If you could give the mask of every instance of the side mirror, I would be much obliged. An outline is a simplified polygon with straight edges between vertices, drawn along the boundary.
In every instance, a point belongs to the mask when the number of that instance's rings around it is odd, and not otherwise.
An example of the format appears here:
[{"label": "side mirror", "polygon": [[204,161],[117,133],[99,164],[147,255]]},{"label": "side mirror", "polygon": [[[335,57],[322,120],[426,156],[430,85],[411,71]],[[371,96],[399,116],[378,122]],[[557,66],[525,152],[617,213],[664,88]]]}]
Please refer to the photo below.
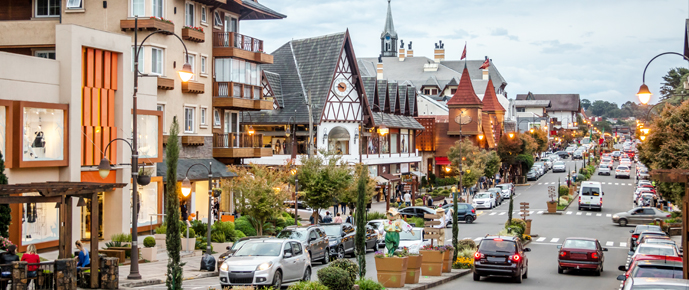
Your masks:
[{"label": "side mirror", "polygon": [[228,246],[227,245],[226,250],[230,250],[230,246]]},{"label": "side mirror", "polygon": [[342,235],[342,237],[344,237],[348,234],[343,232]]},{"label": "side mirror", "polygon": [[524,248],[524,252],[529,252],[532,250],[529,248]]},{"label": "side mirror", "polygon": [[555,246],[558,248],[556,249],[560,249],[563,247],[560,245]]},{"label": "side mirror", "polygon": [[289,251],[285,251],[283,255],[283,258],[291,258],[292,256],[292,255],[291,251],[287,252]]},{"label": "side mirror", "polygon": [[608,251],[608,248],[603,248],[602,251]]},{"label": "side mirror", "polygon": [[630,230],[630,233],[634,233],[634,230]]},{"label": "side mirror", "polygon": [[309,239],[309,242],[312,242],[316,240],[316,238],[312,237]]},{"label": "side mirror", "polygon": [[602,195],[604,195],[604,192],[602,192]]},{"label": "side mirror", "polygon": [[628,255],[630,255],[630,256],[634,254],[634,251],[630,251],[629,250]]},{"label": "side mirror", "polygon": [[618,275],[617,278],[617,280],[622,281],[626,280],[626,279],[625,275]]},{"label": "side mirror", "polygon": [[618,265],[618,270],[623,271],[627,271],[627,270],[626,266],[622,265],[620,265],[619,267]]}]

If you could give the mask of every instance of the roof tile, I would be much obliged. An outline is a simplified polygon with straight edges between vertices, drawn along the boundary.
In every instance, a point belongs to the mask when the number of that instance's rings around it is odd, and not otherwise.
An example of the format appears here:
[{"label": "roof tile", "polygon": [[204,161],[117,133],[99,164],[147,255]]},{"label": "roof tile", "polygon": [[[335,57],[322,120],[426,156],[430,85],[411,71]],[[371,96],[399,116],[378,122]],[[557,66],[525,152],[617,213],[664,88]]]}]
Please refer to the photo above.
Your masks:
[{"label": "roof tile", "polygon": [[461,76],[457,91],[447,103],[447,105],[482,105],[481,101],[476,94],[473,87],[467,68],[465,67]]},{"label": "roof tile", "polygon": [[503,106],[499,102],[496,94],[495,93],[494,87],[491,79],[489,79],[483,99],[483,111],[490,112],[502,111],[502,112],[506,111]]}]

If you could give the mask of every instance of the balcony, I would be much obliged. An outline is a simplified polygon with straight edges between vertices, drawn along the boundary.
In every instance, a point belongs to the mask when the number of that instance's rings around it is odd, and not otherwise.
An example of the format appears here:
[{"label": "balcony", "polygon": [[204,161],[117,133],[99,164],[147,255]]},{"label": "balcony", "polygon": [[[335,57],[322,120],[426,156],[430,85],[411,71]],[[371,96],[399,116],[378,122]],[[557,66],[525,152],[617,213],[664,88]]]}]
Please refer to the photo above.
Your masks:
[{"label": "balcony", "polygon": [[205,41],[205,33],[202,31],[187,27],[182,28],[182,38],[189,41],[201,43]]},{"label": "balcony", "polygon": [[215,32],[213,35],[213,53],[214,57],[229,57],[240,58],[245,60],[262,64],[273,64],[273,56],[263,52],[263,41],[258,39],[233,32]]},{"label": "balcony", "polygon": [[[162,34],[171,34],[174,30],[174,24],[170,21],[159,18],[152,17],[150,18],[142,18],[138,19],[138,29],[141,30],[157,31],[159,30],[166,31]],[[120,21],[120,27],[122,31],[133,30],[135,29],[135,19],[124,19]]]},{"label": "balcony", "polygon": [[227,109],[231,109],[247,111],[272,110],[273,108],[273,101],[263,99],[262,89],[260,86],[256,86],[245,84],[230,82],[213,82],[213,106]]},{"label": "balcony", "polygon": [[173,90],[174,88],[174,79],[161,77],[157,77],[157,88],[163,90]]},{"label": "balcony", "polygon": [[183,82],[182,85],[182,92],[184,93],[188,93],[203,94],[205,90],[204,89],[204,84],[202,83],[190,81],[188,82]]},{"label": "balcony", "polygon": [[263,134],[258,134],[250,135],[246,133],[223,133],[225,134],[214,133],[213,138],[213,158],[253,158],[268,157],[272,156],[272,148],[263,148]]}]

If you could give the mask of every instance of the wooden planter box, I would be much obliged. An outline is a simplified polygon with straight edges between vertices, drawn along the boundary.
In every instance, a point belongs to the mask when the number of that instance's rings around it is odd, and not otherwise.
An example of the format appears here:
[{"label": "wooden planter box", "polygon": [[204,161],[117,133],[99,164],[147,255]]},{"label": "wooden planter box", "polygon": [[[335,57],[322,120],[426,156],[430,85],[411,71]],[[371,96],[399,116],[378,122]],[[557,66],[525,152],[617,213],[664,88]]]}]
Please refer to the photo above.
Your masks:
[{"label": "wooden planter box", "polygon": [[204,84],[202,83],[190,81],[185,83],[183,81],[182,86],[182,92],[185,93],[190,93],[203,94],[204,92]]},{"label": "wooden planter box", "polygon": [[166,249],[166,235],[164,234],[155,234],[154,237],[156,241],[156,244],[157,248],[164,249]]},{"label": "wooden planter box", "polygon": [[556,202],[550,201],[548,202],[547,203],[547,207],[548,213],[555,213],[557,211],[557,207],[558,203]]},{"label": "wooden planter box", "polygon": [[408,259],[406,275],[405,284],[419,284],[419,279],[421,275],[422,258],[421,254],[416,256],[408,256]]},{"label": "wooden planter box", "polygon": [[527,219],[526,221],[525,219],[526,224],[525,233],[523,234],[528,235],[530,236],[531,235],[530,230],[531,232],[531,225],[532,221],[531,219]]},{"label": "wooden planter box", "polygon": [[193,251],[195,248],[195,244],[196,240],[195,238],[191,238],[187,239],[183,237],[181,239],[181,250],[184,251]]},{"label": "wooden planter box", "polygon": [[442,272],[443,262],[443,253],[439,251],[425,251],[423,250],[419,252],[422,256],[422,265],[421,267],[422,275],[427,276],[441,276]]},{"label": "wooden planter box", "polygon": [[201,43],[205,41],[205,33],[193,29],[187,28],[183,28],[182,31],[182,37],[184,40],[188,40],[193,42],[197,42]]},{"label": "wooden planter box", "polygon": [[157,247],[153,247],[147,248],[149,247],[145,247],[140,250],[141,252],[141,258],[151,262],[157,261]]},{"label": "wooden planter box", "polygon": [[[163,34],[172,34],[174,30],[174,24],[155,19],[147,19],[138,19],[138,29],[143,30],[151,30],[153,31],[162,30],[167,32]],[[135,26],[135,19],[124,19],[120,21],[121,30],[125,31],[128,30],[134,30]]]},{"label": "wooden planter box", "polygon": [[450,273],[452,268],[452,252],[454,251],[448,251],[450,250],[443,252],[443,263],[442,272],[445,273]]},{"label": "wooden planter box", "polygon": [[406,279],[406,275],[408,262],[408,257],[401,258],[397,257],[380,258],[376,257],[375,262],[377,272],[377,276],[378,282],[382,284],[385,288],[399,288],[404,287]]}]

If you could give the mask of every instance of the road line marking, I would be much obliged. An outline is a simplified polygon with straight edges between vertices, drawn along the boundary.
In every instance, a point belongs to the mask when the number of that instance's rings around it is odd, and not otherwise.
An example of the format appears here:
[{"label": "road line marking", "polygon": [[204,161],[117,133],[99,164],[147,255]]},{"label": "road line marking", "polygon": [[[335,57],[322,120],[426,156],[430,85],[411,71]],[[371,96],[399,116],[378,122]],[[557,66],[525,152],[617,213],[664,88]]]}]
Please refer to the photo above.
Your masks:
[{"label": "road line marking", "polygon": [[611,241],[607,241],[609,242],[606,242],[606,246],[613,246],[614,244],[615,243]]},{"label": "road line marking", "polygon": [[593,214],[591,213],[586,213],[586,216],[590,216]]},{"label": "road line marking", "polygon": [[627,245],[627,243],[625,242],[621,242],[620,245],[622,247],[626,247]]},{"label": "road line marking", "polygon": [[567,211],[566,213],[567,215],[571,215],[572,213],[572,211]]},{"label": "road line marking", "polygon": [[603,182],[601,182],[602,185],[603,183],[603,185],[607,183]]},{"label": "road line marking", "polygon": [[492,215],[490,216],[495,215],[498,213],[495,212],[493,212],[488,215]]},{"label": "road line marking", "polygon": [[603,214],[599,213],[595,215],[598,217],[603,216],[601,215]]},{"label": "road line marking", "polygon": [[619,185],[619,183],[615,183],[615,185]]},{"label": "road line marking", "polygon": [[613,215],[611,214],[606,214],[606,217],[610,217]]},{"label": "road line marking", "polygon": [[544,212],[542,211],[538,211],[537,214],[542,214]]},{"label": "road line marking", "polygon": [[519,212],[518,211],[514,211],[513,214],[514,215],[518,214]]},{"label": "road line marking", "polygon": [[631,186],[633,185],[629,183],[626,185]]},{"label": "road line marking", "polygon": [[541,242],[545,240],[547,238],[543,237],[540,237],[535,241],[540,242]]},{"label": "road line marking", "polygon": [[554,238],[550,240],[551,243],[555,243],[559,241],[559,238]]},{"label": "road line marking", "polygon": [[529,215],[532,215],[534,212],[535,211],[529,211]]},{"label": "road line marking", "polygon": [[582,216],[582,212],[577,212],[576,215],[580,216],[581,214]]},{"label": "road line marking", "polygon": [[505,215],[506,213],[507,212],[502,212],[497,215]]},{"label": "road line marking", "polygon": [[542,183],[538,183],[537,185],[542,185]]}]

